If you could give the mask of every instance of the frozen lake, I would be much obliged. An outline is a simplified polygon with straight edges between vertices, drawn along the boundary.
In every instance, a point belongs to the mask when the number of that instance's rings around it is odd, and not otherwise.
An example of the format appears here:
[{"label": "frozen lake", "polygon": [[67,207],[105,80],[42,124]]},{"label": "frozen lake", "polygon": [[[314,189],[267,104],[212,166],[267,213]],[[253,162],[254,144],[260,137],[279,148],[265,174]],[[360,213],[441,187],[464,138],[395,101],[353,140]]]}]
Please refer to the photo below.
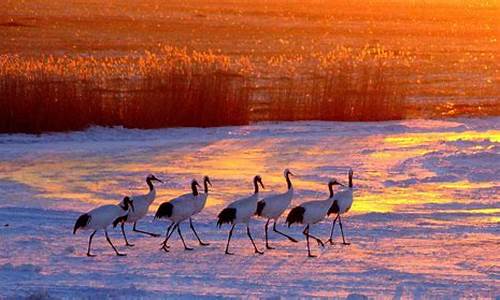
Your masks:
[{"label": "frozen lake", "polygon": [[[342,297],[361,295],[376,298],[450,298],[469,297],[494,298],[500,295],[500,118],[485,119],[421,120],[368,123],[318,122],[262,123],[249,126],[196,129],[131,130],[118,128],[92,128],[84,132],[31,135],[0,135],[0,298],[13,296],[68,297],[186,297],[201,296],[228,297],[246,295],[261,297],[286,296]],[[293,181],[297,194],[293,203],[328,197],[326,183],[332,177],[346,183],[348,167],[354,169],[355,200],[351,211],[342,221],[351,246],[337,244],[320,249],[313,244],[312,250],[320,257],[313,259],[306,257],[306,245],[299,226],[286,229],[282,218],[280,228],[301,240],[295,244],[271,233],[271,242],[277,249],[268,251],[262,256],[255,255],[242,227],[237,227],[231,246],[236,256],[223,255],[229,225],[218,231],[215,225],[217,213],[237,196],[252,193],[252,176],[260,174],[266,187],[264,194],[285,191],[283,169],[288,168],[297,174]],[[185,251],[175,234],[170,254],[159,250],[161,239],[129,233],[129,239],[137,246],[125,249],[119,229],[111,230],[111,238],[128,257],[116,257],[100,232],[94,239],[93,251],[97,258],[85,257],[88,232],[71,233],[78,215],[100,204],[118,202],[124,195],[145,193],[147,189],[144,179],[151,172],[166,182],[157,186],[158,194],[149,216],[139,224],[140,228],[164,234],[167,222],[153,220],[152,215],[160,203],[188,191],[190,179],[210,175],[213,185],[206,209],[194,219],[202,239],[212,242],[210,246],[200,248],[185,223],[182,229],[194,251]],[[263,250],[264,220],[256,218],[251,225],[259,247]],[[312,226],[311,232],[327,240],[332,220]]]}]

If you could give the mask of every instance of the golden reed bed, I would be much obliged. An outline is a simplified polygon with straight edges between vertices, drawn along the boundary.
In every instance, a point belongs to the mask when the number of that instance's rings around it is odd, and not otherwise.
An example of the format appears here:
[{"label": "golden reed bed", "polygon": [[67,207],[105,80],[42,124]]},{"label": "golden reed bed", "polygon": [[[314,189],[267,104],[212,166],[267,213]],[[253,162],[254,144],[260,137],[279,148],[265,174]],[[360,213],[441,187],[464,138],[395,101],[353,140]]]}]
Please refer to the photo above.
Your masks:
[{"label": "golden reed bed", "polygon": [[184,48],[162,47],[157,50],[112,57],[74,56],[61,56],[25,57],[9,55],[0,55],[0,103],[4,108],[0,114],[0,132],[33,132],[76,130],[92,125],[110,126],[119,125],[131,128],[152,128],[178,126],[214,126],[246,124],[253,120],[377,120],[400,119],[405,117],[405,101],[404,90],[399,83],[408,74],[412,59],[407,53],[389,51],[377,45],[356,50],[345,47],[339,47],[327,53],[314,53],[308,56],[275,56],[262,63],[253,63],[250,58],[244,56],[236,58],[207,52],[189,51]]}]

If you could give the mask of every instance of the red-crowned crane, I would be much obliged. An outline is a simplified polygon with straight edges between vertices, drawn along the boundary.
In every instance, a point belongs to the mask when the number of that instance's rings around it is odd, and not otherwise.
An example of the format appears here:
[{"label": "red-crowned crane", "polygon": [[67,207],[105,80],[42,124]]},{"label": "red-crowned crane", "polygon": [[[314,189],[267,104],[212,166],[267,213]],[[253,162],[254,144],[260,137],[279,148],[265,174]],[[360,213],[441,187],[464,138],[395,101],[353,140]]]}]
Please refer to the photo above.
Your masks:
[{"label": "red-crowned crane", "polygon": [[252,195],[235,201],[230,204],[218,214],[218,220],[217,224],[220,228],[224,223],[233,224],[229,232],[225,253],[225,254],[232,255],[229,251],[229,245],[232,235],[234,229],[237,224],[245,224],[247,229],[247,234],[253,244],[255,253],[264,254],[257,247],[251,235],[249,225],[249,221],[255,214],[257,207],[257,202],[259,199],[259,183],[263,189],[264,187],[261,177],[259,175],[255,176],[253,181],[254,187],[254,192]]},{"label": "red-crowned crane", "polygon": [[284,170],[284,175],[287,185],[287,191],[280,194],[276,194],[268,196],[261,200],[257,204],[257,209],[256,214],[267,219],[265,227],[265,240],[267,249],[275,249],[269,246],[268,239],[268,227],[271,220],[273,220],[273,231],[287,238],[293,242],[298,242],[297,240],[290,236],[276,229],[276,224],[279,218],[288,207],[293,199],[294,194],[294,190],[289,176],[294,174],[287,169]]},{"label": "red-crowned crane", "polygon": [[306,238],[308,254],[309,257],[316,257],[311,254],[309,242],[309,238],[312,238],[317,241],[318,245],[324,247],[324,243],[318,238],[310,234],[309,230],[311,225],[315,224],[321,221],[325,218],[330,207],[331,207],[334,200],[333,185],[342,185],[334,179],[333,179],[328,182],[329,193],[329,197],[325,200],[320,200],[310,201],[303,203],[298,206],[294,207],[289,213],[287,217],[286,221],[289,227],[295,223],[302,224],[306,225],[303,232]]},{"label": "red-crowned crane", "polygon": [[341,219],[341,215],[348,212],[352,206],[353,200],[353,171],[351,168],[348,173],[348,183],[349,181],[348,187],[344,188],[342,191],[338,192],[334,195],[334,201],[328,212],[328,216],[331,214],[336,214],[336,216],[332,223],[332,229],[331,227],[330,237],[328,241],[331,244],[333,244],[333,235],[335,224],[338,218],[341,231],[344,246],[345,245],[350,245],[345,240]]},{"label": "red-crowned crane", "polygon": [[98,230],[102,229],[104,231],[106,239],[118,256],[125,256],[126,254],[119,253],[109,238],[106,228],[112,224],[115,228],[118,223],[123,222],[127,218],[129,213],[134,211],[134,206],[133,202],[129,197],[125,197],[118,205],[106,205],[100,206],[80,216],[74,225],[73,234],[76,234],[77,230],[93,230],[93,231],[89,238],[87,256],[92,257],[96,255],[91,254],[91,245],[93,237]]}]

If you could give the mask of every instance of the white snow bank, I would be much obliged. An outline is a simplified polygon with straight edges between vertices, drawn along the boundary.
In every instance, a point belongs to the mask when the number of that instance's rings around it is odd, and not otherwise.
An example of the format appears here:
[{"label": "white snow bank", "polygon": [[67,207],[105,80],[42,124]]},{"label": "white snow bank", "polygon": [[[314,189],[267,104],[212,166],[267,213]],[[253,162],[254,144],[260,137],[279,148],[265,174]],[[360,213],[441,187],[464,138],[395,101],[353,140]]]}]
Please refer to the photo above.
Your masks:
[{"label": "white snow bank", "polygon": [[[500,295],[497,270],[492,265],[498,259],[499,185],[499,153],[500,118],[438,120],[420,120],[373,123],[311,122],[262,123],[240,127],[134,130],[119,128],[92,128],[84,132],[32,135],[0,135],[0,298],[188,298],[213,297],[296,298],[313,297],[361,299],[378,298],[494,298]],[[300,243],[292,243],[270,232],[271,245],[277,247],[261,256],[255,255],[243,227],[236,227],[231,246],[236,255],[230,257],[223,254],[229,228],[216,229],[216,214],[233,199],[252,192],[251,177],[260,173],[266,186],[265,195],[286,189],[282,173],[285,167],[297,174],[292,178],[296,194],[293,205],[309,200],[326,198],[328,191],[326,183],[332,176],[345,183],[350,166],[354,169],[355,200],[351,211],[341,219],[350,246],[342,246],[337,226],[334,235],[335,244],[323,248],[310,244],[318,259],[307,259],[302,226],[286,227],[280,218],[278,228],[297,238]],[[111,241],[128,257],[116,257],[100,231],[94,238],[93,248],[96,258],[85,257],[89,232],[72,233],[72,228],[78,215],[100,204],[115,203],[125,195],[142,193],[147,190],[143,178],[150,172],[167,181],[159,186],[153,212],[160,203],[189,190],[190,179],[210,175],[214,185],[205,210],[193,220],[202,238],[212,245],[200,248],[186,223],[181,226],[188,244],[196,248],[185,252],[175,233],[170,254],[159,250],[161,240],[133,233],[127,224],[128,236],[135,247],[125,247],[119,228],[110,230]],[[264,219],[255,219],[249,223],[259,248],[264,248]],[[154,221],[151,213],[137,227],[164,234],[167,223]],[[329,236],[331,220],[312,225],[311,232],[325,241]]]}]

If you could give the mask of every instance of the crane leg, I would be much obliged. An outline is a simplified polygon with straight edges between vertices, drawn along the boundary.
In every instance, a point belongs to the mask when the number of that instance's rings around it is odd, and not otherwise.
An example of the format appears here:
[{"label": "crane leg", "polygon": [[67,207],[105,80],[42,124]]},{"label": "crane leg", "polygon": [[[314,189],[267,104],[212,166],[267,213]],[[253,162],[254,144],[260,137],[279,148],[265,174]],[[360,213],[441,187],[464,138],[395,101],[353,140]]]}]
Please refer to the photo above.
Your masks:
[{"label": "crane leg", "polygon": [[269,223],[271,219],[268,219],[265,225],[265,237],[266,249],[270,249],[268,250],[274,249],[273,247],[269,246],[268,239],[268,229]]},{"label": "crane leg", "polygon": [[122,222],[121,225],[121,229],[124,239],[126,243],[126,246],[131,247],[135,246],[134,245],[134,244],[129,243],[127,239],[124,226],[125,224],[125,222]]},{"label": "crane leg", "polygon": [[251,241],[254,247],[254,249],[255,253],[262,254],[263,254],[265,253],[259,250],[258,249],[251,235],[250,229],[247,223],[247,234]]},{"label": "crane leg", "polygon": [[316,256],[311,254],[310,248],[309,237],[309,225],[305,225],[307,226],[304,229],[303,234],[305,235],[306,239],[308,253],[308,257],[316,257]]},{"label": "crane leg", "polygon": [[88,247],[87,256],[92,257],[94,257],[97,256],[90,253],[91,249],[91,243],[94,236],[97,231],[96,229],[90,236],[89,238]]},{"label": "crane leg", "polygon": [[198,241],[201,246],[205,246],[209,245],[209,243],[203,242],[198,235],[193,225],[191,217],[190,219],[189,217],[190,227],[192,230]]},{"label": "crane leg", "polygon": [[140,230],[136,228],[136,223],[138,222],[134,222],[133,227],[133,231],[136,232],[149,235],[153,237],[158,237],[161,235],[154,233],[153,233],[146,231]]},{"label": "crane leg", "polygon": [[181,232],[181,229],[178,222],[177,229],[178,233],[181,240],[184,246],[185,250],[193,250],[193,248],[187,246]]},{"label": "crane leg", "polygon": [[273,231],[287,238],[291,241],[295,243],[299,242],[298,241],[292,237],[282,232],[277,230],[276,225],[276,221],[275,219],[273,226]]},{"label": "crane leg", "polygon": [[326,242],[329,242],[332,246],[333,244],[333,235],[335,224],[338,218],[339,218],[339,214],[337,214],[337,215],[333,221],[332,224],[331,232],[330,233],[330,237],[328,241]]},{"label": "crane leg", "polygon": [[118,251],[111,241],[109,237],[106,229],[104,230],[106,239],[111,246],[115,252],[117,256],[126,256],[126,254],[119,253]]},{"label": "crane leg", "polygon": [[166,250],[164,251],[168,252],[169,245],[168,247],[167,243],[169,238],[171,234],[170,232],[175,223],[173,220],[167,229],[165,235],[165,240],[161,243],[162,247],[161,249]]},{"label": "crane leg", "polygon": [[339,222],[342,235],[343,243],[345,245],[350,245],[350,243],[347,243],[345,240],[344,234],[343,232],[343,228],[340,215],[339,216]]},{"label": "crane leg", "polygon": [[235,225],[236,224],[233,224],[229,232],[228,237],[227,243],[226,245],[225,254],[230,255],[232,255],[235,254],[228,251],[229,249],[229,245],[232,235]]}]

